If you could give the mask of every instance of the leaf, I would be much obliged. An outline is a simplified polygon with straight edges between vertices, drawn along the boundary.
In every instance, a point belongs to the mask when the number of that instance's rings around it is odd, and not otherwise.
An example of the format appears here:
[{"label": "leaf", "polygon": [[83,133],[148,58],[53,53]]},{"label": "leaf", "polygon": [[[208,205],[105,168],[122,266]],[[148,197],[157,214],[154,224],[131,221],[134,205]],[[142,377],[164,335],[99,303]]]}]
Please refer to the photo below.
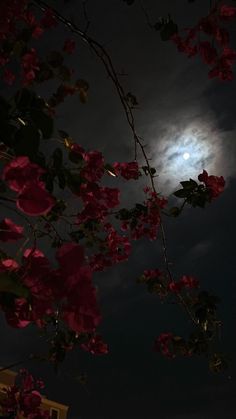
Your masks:
[{"label": "leaf", "polygon": [[69,138],[69,134],[66,132],[62,130],[58,130],[58,132],[60,136],[62,139],[66,139]]},{"label": "leaf", "polygon": [[16,132],[15,139],[14,150],[16,154],[17,155],[28,156],[33,162],[34,160],[34,156],[37,154],[39,146],[40,140],[40,135],[37,129],[31,125],[27,125],[22,127]]},{"label": "leaf", "polygon": [[26,88],[22,88],[22,89],[18,91],[14,97],[14,99],[16,106],[19,110],[24,112],[31,107],[32,102],[35,98],[35,93],[30,90]]},{"label": "leaf", "polygon": [[160,36],[163,42],[164,41],[168,41],[174,34],[178,32],[178,26],[170,19],[168,22],[163,25],[163,27],[160,32]]},{"label": "leaf", "polygon": [[16,278],[13,277],[13,276],[6,273],[1,273],[0,276],[0,293],[3,292],[10,293],[15,295],[19,297],[28,298],[29,296],[29,292],[28,288],[27,288],[18,282]]},{"label": "leaf", "polygon": [[57,68],[61,66],[63,64],[64,58],[62,54],[60,52],[56,51],[51,51],[47,56],[47,61],[53,68]]},{"label": "leaf", "polygon": [[184,189],[193,190],[197,188],[198,187],[198,183],[191,179],[188,181],[183,181],[179,183],[183,186]]},{"label": "leaf", "polygon": [[180,212],[181,212],[179,208],[177,207],[174,207],[170,208],[169,212],[171,216],[175,217],[179,216]]},{"label": "leaf", "polygon": [[41,110],[37,109],[32,109],[30,113],[31,118],[37,127],[42,133],[44,139],[48,139],[52,136],[53,132],[53,119],[47,114]]},{"label": "leaf", "polygon": [[189,195],[189,191],[184,189],[181,189],[173,193],[173,195],[179,198],[187,198]]},{"label": "leaf", "polygon": [[57,176],[58,178],[59,187],[62,189],[64,189],[66,185],[66,179],[65,175],[63,171],[60,171]]},{"label": "leaf", "polygon": [[60,148],[56,148],[53,153],[53,166],[57,171],[62,167],[63,161],[63,154],[61,149]]}]

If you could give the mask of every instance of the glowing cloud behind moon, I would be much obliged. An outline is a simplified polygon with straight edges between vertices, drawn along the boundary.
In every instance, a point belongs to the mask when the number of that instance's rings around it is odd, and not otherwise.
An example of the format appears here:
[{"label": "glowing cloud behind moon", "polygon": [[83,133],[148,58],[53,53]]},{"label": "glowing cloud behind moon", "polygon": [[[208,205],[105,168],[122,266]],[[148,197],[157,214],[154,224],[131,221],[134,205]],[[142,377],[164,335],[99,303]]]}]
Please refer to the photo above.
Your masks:
[{"label": "glowing cloud behind moon", "polygon": [[199,120],[179,129],[170,125],[162,137],[154,143],[152,145],[154,153],[153,164],[157,171],[160,189],[166,195],[173,192],[178,186],[180,181],[192,178],[197,180],[198,175],[205,169],[208,173],[215,174],[222,172],[223,161],[222,150],[222,140],[220,134],[213,130],[211,124],[204,121]]}]

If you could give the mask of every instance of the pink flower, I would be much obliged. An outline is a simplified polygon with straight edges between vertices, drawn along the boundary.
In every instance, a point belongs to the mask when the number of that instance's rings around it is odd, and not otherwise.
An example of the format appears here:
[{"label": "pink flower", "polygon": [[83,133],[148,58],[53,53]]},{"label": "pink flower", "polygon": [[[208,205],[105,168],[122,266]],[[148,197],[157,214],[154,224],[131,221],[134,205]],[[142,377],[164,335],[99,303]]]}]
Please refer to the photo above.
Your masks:
[{"label": "pink flower", "polygon": [[48,191],[46,191],[43,182],[31,182],[26,185],[21,191],[17,198],[16,203],[18,208],[23,212],[28,215],[33,216],[47,215],[51,210],[55,204],[55,200]]},{"label": "pink flower", "polygon": [[168,358],[174,358],[174,354],[172,352],[171,354],[170,346],[172,342],[173,336],[173,334],[171,333],[163,333],[155,340],[154,345],[154,350],[161,353]]},{"label": "pink flower", "polygon": [[134,179],[138,179],[140,175],[138,164],[138,163],[134,161],[134,162],[121,163],[115,162],[113,165],[114,170],[115,168],[115,172],[117,175],[119,174],[124,178],[127,180]]},{"label": "pink flower", "polygon": [[77,273],[79,268],[85,263],[84,248],[81,246],[73,242],[69,242],[64,244],[58,249],[56,253],[56,257],[60,265],[60,269],[63,274],[67,276],[70,275]]},{"label": "pink flower", "polygon": [[45,170],[35,163],[31,163],[28,157],[24,156],[18,156],[4,167],[2,176],[4,180],[8,183],[9,188],[14,191],[19,192],[29,183],[33,181],[38,181],[43,173],[45,173]]},{"label": "pink flower", "polygon": [[179,281],[179,283],[181,283],[185,288],[192,289],[197,288],[199,286],[199,282],[196,278],[189,276],[184,275]]},{"label": "pink flower", "polygon": [[48,8],[44,13],[42,20],[41,18],[41,23],[43,27],[47,29],[57,26],[57,20],[55,18],[52,10]]},{"label": "pink flower", "polygon": [[75,50],[76,44],[74,40],[72,39],[66,39],[64,44],[63,51],[69,53],[67,54],[72,54]]},{"label": "pink flower", "polygon": [[199,45],[198,49],[201,56],[203,60],[206,64],[211,65],[215,64],[218,56],[217,54],[217,50],[213,47],[212,46],[208,41],[203,41],[205,42],[200,42]]},{"label": "pink flower", "polygon": [[7,84],[11,86],[14,82],[16,78],[15,74],[9,69],[6,68],[4,71],[3,75],[3,79]]},{"label": "pink flower", "polygon": [[198,179],[199,181],[204,183],[206,187],[209,191],[211,199],[213,199],[217,197],[223,192],[225,184],[225,180],[224,180],[223,176],[219,177],[211,175],[210,177],[207,172],[208,171],[203,170],[203,173],[198,176]]},{"label": "pink flower", "polygon": [[11,219],[7,218],[5,218],[0,224],[0,240],[5,242],[10,241],[15,241],[24,237],[23,233],[22,235],[24,229],[23,227],[15,224],[14,223]]},{"label": "pink flower", "polygon": [[91,353],[91,354],[96,355],[107,354],[108,352],[108,346],[107,344],[103,342],[102,337],[99,335],[95,335],[87,342],[80,345],[81,349]]},{"label": "pink flower", "polygon": [[221,5],[219,9],[219,17],[223,20],[230,20],[236,17],[236,7],[235,7],[228,5]]},{"label": "pink flower", "polygon": [[96,292],[95,288],[90,281],[83,280],[78,283],[76,288],[67,296],[67,302],[63,308],[63,318],[68,327],[78,333],[91,333],[97,327],[101,320],[101,316],[100,311],[97,305],[96,296]]}]

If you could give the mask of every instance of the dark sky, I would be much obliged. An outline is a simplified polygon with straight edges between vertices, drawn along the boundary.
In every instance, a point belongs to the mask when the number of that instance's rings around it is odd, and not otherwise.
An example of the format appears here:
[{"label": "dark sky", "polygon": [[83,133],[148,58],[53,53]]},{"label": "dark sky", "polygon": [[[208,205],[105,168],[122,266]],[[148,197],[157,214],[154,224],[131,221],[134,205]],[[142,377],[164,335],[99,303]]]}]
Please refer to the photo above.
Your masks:
[{"label": "dark sky", "polygon": [[[225,176],[227,186],[222,196],[204,210],[188,208],[179,219],[165,219],[169,255],[176,276],[184,274],[194,275],[200,280],[202,287],[221,297],[220,316],[223,321],[222,346],[232,359],[229,370],[220,376],[210,373],[205,359],[188,359],[166,360],[152,351],[153,338],[165,330],[182,335],[192,328],[180,307],[162,304],[142,286],[134,282],[145,268],[157,268],[162,261],[159,239],[156,244],[144,240],[134,244],[130,260],[96,277],[104,318],[100,330],[110,347],[110,353],[103,357],[94,357],[76,350],[68,356],[57,378],[51,367],[43,364],[24,365],[45,380],[48,397],[70,405],[69,419],[126,419],[130,418],[149,419],[233,419],[236,415],[236,376],[234,353],[236,349],[235,328],[236,315],[235,254],[235,204],[236,200],[235,139],[235,81],[225,83],[207,78],[207,69],[198,58],[189,59],[177,52],[173,44],[161,42],[159,35],[148,27],[139,0],[130,8],[122,0],[89,0],[88,12],[91,23],[89,33],[107,48],[117,69],[128,74],[122,81],[126,89],[137,96],[140,106],[135,113],[137,130],[149,146],[148,150],[158,171],[160,190],[170,195],[178,186],[179,181],[198,175],[204,168],[212,174]],[[78,40],[77,52],[70,61],[78,77],[88,80],[90,87],[88,103],[83,106],[75,96],[58,109],[57,128],[67,131],[84,147],[101,150],[109,161],[130,161],[133,157],[132,138],[118,98],[99,61],[86,46]],[[44,346],[35,329],[11,330],[2,318],[1,327],[3,339],[0,348],[1,365],[11,363]],[[191,26],[200,17],[208,12],[208,1],[197,0],[192,5],[185,0],[146,0],[146,5],[153,19],[171,13],[181,27]],[[80,26],[84,24],[80,0],[73,0],[63,5],[61,1],[50,2]],[[141,185],[132,181],[125,189],[125,199],[134,202],[139,199]],[[51,32],[51,44],[62,42],[66,31],[60,26],[55,33]],[[72,377],[83,371],[89,376],[86,389]],[[182,159],[183,150],[191,153],[188,162]]]}]

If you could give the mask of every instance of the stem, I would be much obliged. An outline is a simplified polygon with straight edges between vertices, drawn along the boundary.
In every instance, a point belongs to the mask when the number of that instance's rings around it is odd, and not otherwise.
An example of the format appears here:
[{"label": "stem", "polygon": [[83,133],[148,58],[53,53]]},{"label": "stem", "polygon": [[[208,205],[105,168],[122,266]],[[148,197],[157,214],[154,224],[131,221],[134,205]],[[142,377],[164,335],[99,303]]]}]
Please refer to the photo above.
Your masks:
[{"label": "stem", "polygon": [[[111,80],[116,90],[125,114],[127,121],[132,133],[134,142],[134,160],[137,160],[137,146],[139,146],[147,167],[148,167],[149,177],[153,192],[157,193],[152,175],[151,174],[151,169],[145,147],[140,136],[136,132],[134,115],[132,106],[130,106],[128,100],[127,102],[126,94],[119,80],[117,71],[116,71],[111,58],[109,54],[102,44],[101,44],[86,34],[87,28],[84,32],[75,24],[61,15],[56,9],[50,6],[44,0],[32,0],[32,4],[39,8],[43,13],[49,8],[53,13],[54,17],[72,32],[72,33],[77,35],[87,44],[102,63],[108,76]],[[175,281],[169,266],[169,261],[167,251],[167,247],[165,233],[162,219],[160,213],[160,222],[163,251],[164,260],[167,273],[170,281]],[[182,296],[178,295],[179,302],[185,309],[189,315],[192,321],[196,324],[196,320],[193,316]]]}]

